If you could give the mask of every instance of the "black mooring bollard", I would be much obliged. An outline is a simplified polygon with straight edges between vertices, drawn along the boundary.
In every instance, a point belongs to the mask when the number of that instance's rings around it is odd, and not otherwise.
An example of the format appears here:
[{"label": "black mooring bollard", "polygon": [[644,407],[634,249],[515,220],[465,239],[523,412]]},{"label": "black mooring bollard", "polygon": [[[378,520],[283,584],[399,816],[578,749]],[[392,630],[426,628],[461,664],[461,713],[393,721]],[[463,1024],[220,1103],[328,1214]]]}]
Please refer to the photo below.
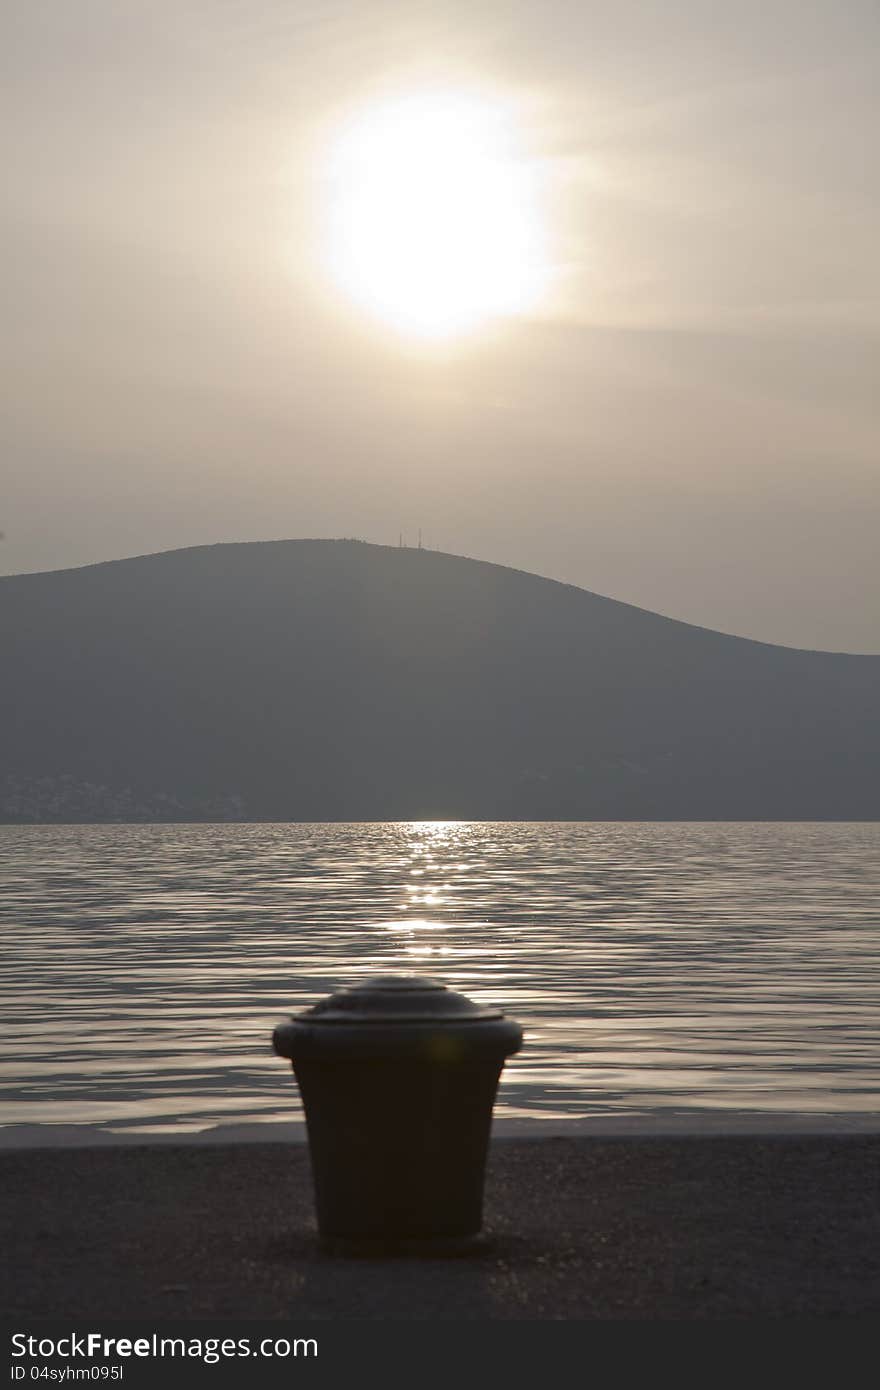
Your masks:
[{"label": "black mooring bollard", "polygon": [[428,978],[381,977],[337,993],[275,1029],[272,1041],[277,1054],[290,1058],[305,1108],[320,1236],[330,1247],[464,1248],[478,1236],[482,1220],[483,1185],[493,1103],[504,1059],[522,1046],[521,1026]]}]

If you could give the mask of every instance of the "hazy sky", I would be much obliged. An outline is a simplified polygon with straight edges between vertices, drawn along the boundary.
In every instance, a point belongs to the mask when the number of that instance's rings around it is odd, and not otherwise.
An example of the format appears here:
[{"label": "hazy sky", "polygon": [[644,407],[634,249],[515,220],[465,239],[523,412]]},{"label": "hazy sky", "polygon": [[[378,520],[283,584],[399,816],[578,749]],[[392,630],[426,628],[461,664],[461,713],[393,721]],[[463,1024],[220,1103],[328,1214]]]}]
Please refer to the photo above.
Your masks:
[{"label": "hazy sky", "polygon": [[[875,0],[614,0],[435,0],[0,0],[2,121],[3,423],[0,572],[37,571],[215,541],[346,535],[396,545],[400,531],[433,547],[528,569],[705,626],[792,645],[879,653],[880,415],[880,7]],[[538,187],[550,276],[542,301],[481,331],[431,346],[369,320],[331,280],[323,253],[332,131],[396,90],[486,93],[515,115],[516,151]]]}]

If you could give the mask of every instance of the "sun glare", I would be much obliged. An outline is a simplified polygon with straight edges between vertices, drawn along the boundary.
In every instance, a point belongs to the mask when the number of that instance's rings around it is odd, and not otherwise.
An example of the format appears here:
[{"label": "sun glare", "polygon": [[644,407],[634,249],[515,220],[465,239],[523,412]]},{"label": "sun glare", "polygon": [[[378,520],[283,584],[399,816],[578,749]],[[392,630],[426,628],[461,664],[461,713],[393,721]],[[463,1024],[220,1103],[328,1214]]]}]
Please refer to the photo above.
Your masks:
[{"label": "sun glare", "polygon": [[513,123],[500,105],[460,94],[424,93],[397,99],[363,113],[344,129],[331,155],[329,221],[326,244],[333,278],[360,307],[406,334],[443,339],[462,334],[496,318],[521,314],[539,300],[545,281],[536,181],[532,168],[516,150]]}]

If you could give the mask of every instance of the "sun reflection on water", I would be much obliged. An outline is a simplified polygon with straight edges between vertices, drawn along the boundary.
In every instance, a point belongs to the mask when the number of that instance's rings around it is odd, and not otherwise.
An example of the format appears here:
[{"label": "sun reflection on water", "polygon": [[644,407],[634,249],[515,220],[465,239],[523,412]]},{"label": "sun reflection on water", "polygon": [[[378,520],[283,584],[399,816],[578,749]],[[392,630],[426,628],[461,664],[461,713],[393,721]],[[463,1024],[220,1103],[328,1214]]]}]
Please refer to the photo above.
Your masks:
[{"label": "sun reflection on water", "polygon": [[9,1025],[0,1043],[0,1085],[6,1121],[81,1122],[150,1129],[291,1117],[295,1094],[267,1048],[273,1024],[344,985],[378,973],[427,973],[520,1021],[527,1044],[503,1071],[498,1115],[569,1116],[739,1109],[837,1114],[876,1109],[880,1098],[880,971],[876,905],[880,890],[880,827],[871,825],[533,825],[450,822],[340,825],[0,827],[6,889],[0,902],[7,961],[0,996]]}]

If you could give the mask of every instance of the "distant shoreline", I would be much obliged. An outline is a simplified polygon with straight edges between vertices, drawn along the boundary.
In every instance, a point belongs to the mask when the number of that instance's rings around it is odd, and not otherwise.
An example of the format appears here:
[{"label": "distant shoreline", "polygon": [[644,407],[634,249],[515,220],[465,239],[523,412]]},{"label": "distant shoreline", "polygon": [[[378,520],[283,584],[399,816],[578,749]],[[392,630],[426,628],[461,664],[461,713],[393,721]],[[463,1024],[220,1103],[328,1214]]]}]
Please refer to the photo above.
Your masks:
[{"label": "distant shoreline", "polygon": [[6,823],[350,823],[461,818],[510,822],[872,821],[880,818],[880,655],[785,648],[700,627],[524,571],[452,555],[337,541],[294,540],[197,547],[76,569],[3,579],[4,682],[0,686],[0,729],[11,731],[1,760],[0,817]]},{"label": "distant shoreline", "polygon": [[62,826],[192,826],[219,826],[332,825],[458,824],[465,825],[521,824],[528,825],[650,824],[679,825],[725,824],[872,825],[880,824],[880,817],[728,817],[622,816],[570,818],[540,817],[472,817],[440,814],[434,815],[342,819],[224,820],[179,819],[175,820],[18,820],[0,818],[0,827],[31,828],[48,828]]}]

